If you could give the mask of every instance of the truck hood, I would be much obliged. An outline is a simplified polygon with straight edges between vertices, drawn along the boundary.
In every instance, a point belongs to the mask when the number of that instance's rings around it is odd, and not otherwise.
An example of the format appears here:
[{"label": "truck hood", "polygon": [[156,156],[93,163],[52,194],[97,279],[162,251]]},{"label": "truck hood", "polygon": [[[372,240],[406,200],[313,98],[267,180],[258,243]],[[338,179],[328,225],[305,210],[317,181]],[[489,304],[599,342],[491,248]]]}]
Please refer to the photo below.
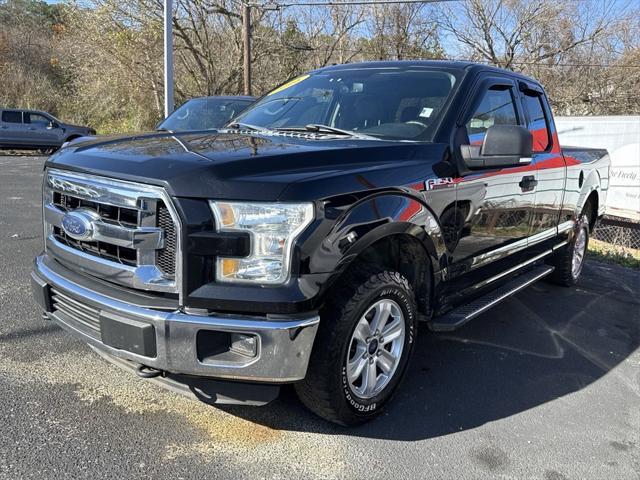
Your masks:
[{"label": "truck hood", "polygon": [[172,196],[263,201],[301,201],[322,199],[333,195],[386,187],[413,186],[435,176],[431,166],[443,158],[446,145],[408,142],[395,142],[324,136],[280,134],[244,133],[228,131],[218,131],[171,133],[154,133],[131,136],[98,137],[73,143],[50,158],[46,166],[72,170],[80,172],[164,186]]}]

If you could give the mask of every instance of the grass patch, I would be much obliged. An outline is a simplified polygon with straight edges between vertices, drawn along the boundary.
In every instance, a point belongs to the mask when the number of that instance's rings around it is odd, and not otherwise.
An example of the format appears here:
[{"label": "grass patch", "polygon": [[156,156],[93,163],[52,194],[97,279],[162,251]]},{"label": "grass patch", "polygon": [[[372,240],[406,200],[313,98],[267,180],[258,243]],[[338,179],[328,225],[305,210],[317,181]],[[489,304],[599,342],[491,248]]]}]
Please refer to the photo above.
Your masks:
[{"label": "grass patch", "polygon": [[629,268],[640,269],[640,250],[618,246],[594,239],[589,239],[589,257],[602,261],[610,263],[615,263]]}]

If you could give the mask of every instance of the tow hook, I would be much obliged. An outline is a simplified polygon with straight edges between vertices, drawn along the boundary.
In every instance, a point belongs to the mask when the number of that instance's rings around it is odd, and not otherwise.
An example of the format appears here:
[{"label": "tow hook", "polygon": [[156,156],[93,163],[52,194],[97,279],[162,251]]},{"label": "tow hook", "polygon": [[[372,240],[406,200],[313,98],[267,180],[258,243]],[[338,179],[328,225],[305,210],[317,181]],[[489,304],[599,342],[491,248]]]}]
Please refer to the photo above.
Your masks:
[{"label": "tow hook", "polygon": [[136,369],[136,373],[139,377],[147,379],[154,378],[160,376],[164,376],[164,371],[160,370],[144,365],[139,365]]}]

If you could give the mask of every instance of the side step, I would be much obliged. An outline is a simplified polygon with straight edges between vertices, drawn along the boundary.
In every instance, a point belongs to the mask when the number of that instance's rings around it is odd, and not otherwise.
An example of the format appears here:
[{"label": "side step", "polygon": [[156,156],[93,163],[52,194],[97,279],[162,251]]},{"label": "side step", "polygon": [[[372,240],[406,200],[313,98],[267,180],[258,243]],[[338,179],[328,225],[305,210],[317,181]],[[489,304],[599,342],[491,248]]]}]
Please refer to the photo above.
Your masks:
[{"label": "side step", "polygon": [[509,282],[479,298],[467,304],[461,306],[429,322],[429,328],[434,331],[452,331],[462,326],[472,319],[516,293],[540,279],[548,275],[554,270],[554,266],[542,265],[528,272],[519,275]]}]

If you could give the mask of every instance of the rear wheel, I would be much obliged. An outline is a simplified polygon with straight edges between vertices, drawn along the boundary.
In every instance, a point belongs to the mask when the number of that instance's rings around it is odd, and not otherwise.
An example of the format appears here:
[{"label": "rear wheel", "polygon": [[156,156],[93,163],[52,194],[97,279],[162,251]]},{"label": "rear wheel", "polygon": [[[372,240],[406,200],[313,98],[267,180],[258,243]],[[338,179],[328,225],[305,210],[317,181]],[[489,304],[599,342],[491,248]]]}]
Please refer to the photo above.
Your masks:
[{"label": "rear wheel", "polygon": [[320,326],[311,357],[306,378],[295,386],[301,400],[311,411],[328,420],[343,425],[353,425],[363,423],[380,414],[391,399],[403,377],[415,341],[417,317],[414,294],[407,280],[397,272],[391,271],[373,272],[369,270],[357,273],[344,283],[344,287],[335,294],[321,314]]},{"label": "rear wheel", "polygon": [[550,278],[555,283],[565,286],[570,286],[575,285],[579,278],[583,268],[586,257],[589,239],[589,218],[587,214],[582,214],[576,223],[573,237],[570,243],[557,252],[552,262],[556,268]]}]

